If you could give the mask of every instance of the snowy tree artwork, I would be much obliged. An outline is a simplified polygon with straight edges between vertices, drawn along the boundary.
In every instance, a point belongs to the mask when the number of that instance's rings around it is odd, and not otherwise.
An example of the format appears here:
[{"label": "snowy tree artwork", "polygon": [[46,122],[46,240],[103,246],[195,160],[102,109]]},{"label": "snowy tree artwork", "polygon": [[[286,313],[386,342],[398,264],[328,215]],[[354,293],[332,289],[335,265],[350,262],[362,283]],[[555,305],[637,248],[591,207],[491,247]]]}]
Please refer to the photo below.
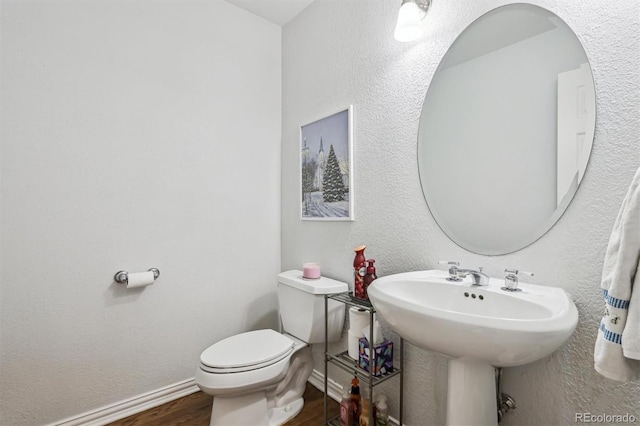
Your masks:
[{"label": "snowy tree artwork", "polygon": [[352,106],[329,116],[302,126],[301,127],[301,216],[302,220],[325,220],[329,221],[344,220],[353,220],[353,197],[352,154]]},{"label": "snowy tree artwork", "polygon": [[343,180],[342,173],[333,146],[331,144],[328,158],[323,175],[322,193],[324,202],[331,202],[344,201],[346,190]]}]

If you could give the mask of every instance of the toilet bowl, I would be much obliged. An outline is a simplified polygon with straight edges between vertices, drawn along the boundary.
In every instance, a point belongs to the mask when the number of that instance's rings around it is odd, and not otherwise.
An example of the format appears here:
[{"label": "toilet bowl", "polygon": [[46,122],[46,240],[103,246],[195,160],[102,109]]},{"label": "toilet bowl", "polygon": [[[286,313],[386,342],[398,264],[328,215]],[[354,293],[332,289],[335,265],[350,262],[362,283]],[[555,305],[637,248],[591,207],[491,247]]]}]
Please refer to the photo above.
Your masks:
[{"label": "toilet bowl", "polygon": [[[302,279],[302,271],[287,271],[278,275],[278,300],[284,332],[280,333],[270,329],[249,331],[228,337],[210,346],[202,352],[195,378],[196,384],[206,393],[214,396],[210,426],[279,426],[296,416],[302,410],[304,403],[302,396],[313,367],[313,360],[309,344],[324,342],[324,295],[348,291],[347,284],[323,277],[313,280]],[[327,321],[328,341],[339,340],[344,322],[345,305],[329,299]]]}]

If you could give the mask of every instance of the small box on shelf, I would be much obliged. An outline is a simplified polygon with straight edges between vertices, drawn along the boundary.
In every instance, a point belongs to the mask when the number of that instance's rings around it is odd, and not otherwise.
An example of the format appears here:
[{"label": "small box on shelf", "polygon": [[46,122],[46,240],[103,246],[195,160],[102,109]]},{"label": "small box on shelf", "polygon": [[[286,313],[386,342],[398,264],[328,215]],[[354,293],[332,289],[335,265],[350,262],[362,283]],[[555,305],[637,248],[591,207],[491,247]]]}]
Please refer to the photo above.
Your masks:
[{"label": "small box on shelf", "polygon": [[374,345],[373,359],[370,363],[370,356],[369,341],[365,338],[359,338],[359,366],[366,371],[369,372],[370,365],[373,365],[373,370],[372,375],[376,377],[382,376],[392,372],[393,370],[393,342],[385,339],[381,344]]}]

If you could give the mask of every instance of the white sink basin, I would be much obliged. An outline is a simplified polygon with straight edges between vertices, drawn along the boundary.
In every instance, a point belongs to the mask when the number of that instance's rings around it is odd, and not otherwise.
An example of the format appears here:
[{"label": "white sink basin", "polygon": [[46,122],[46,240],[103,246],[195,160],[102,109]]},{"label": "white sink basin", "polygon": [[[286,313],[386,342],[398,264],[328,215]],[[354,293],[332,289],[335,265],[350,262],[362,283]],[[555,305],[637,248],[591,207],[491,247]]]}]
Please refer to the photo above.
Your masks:
[{"label": "white sink basin", "polygon": [[521,292],[501,291],[505,281],[491,278],[488,286],[472,286],[470,276],[460,282],[447,281],[448,273],[440,270],[429,270],[397,274],[378,278],[367,290],[370,299],[377,312],[398,334],[415,345],[450,357],[447,411],[447,425],[497,425],[495,376],[494,367],[518,366],[538,360],[554,352],[571,336],[577,324],[578,312],[569,295],[562,288],[520,283]]},{"label": "white sink basin", "polygon": [[496,367],[516,366],[536,361],[554,352],[571,336],[577,324],[578,316],[577,310],[569,295],[561,288],[521,283],[519,292],[502,291],[503,280],[491,279],[489,286],[472,286],[470,276],[460,282],[447,281],[448,273],[440,270],[428,270],[391,275],[377,279],[367,290],[373,305],[385,321],[400,335],[417,346],[455,358],[470,357],[483,360]]}]

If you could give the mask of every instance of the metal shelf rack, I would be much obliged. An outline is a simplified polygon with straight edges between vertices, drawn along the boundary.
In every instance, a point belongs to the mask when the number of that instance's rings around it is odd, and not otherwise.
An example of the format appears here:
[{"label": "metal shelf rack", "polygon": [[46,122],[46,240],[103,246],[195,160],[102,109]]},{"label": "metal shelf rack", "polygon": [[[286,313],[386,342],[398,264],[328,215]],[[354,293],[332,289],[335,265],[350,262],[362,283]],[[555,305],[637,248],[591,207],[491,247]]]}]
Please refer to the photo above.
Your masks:
[{"label": "metal shelf rack", "polygon": [[[324,425],[340,426],[341,424],[339,415],[330,419],[328,417],[328,367],[329,363],[338,367],[347,372],[354,374],[363,382],[368,385],[371,404],[375,400],[373,396],[373,388],[378,385],[394,377],[399,376],[399,424],[402,425],[403,417],[403,396],[404,340],[400,337],[399,350],[399,359],[400,363],[399,367],[394,366],[393,371],[381,376],[374,376],[371,368],[367,371],[359,367],[358,362],[348,355],[348,351],[344,351],[336,354],[329,353],[328,348],[328,327],[327,323],[328,315],[328,307],[329,299],[335,300],[343,303],[348,306],[354,306],[368,311],[370,316],[370,324],[373,324],[375,309],[368,300],[357,299],[350,294],[352,293],[344,292],[346,293],[330,294],[325,295],[325,333],[324,366]],[[375,420],[373,416],[373,408],[370,411],[370,426],[375,425]],[[369,341],[373,342],[373,327],[370,327],[370,332]]]}]

